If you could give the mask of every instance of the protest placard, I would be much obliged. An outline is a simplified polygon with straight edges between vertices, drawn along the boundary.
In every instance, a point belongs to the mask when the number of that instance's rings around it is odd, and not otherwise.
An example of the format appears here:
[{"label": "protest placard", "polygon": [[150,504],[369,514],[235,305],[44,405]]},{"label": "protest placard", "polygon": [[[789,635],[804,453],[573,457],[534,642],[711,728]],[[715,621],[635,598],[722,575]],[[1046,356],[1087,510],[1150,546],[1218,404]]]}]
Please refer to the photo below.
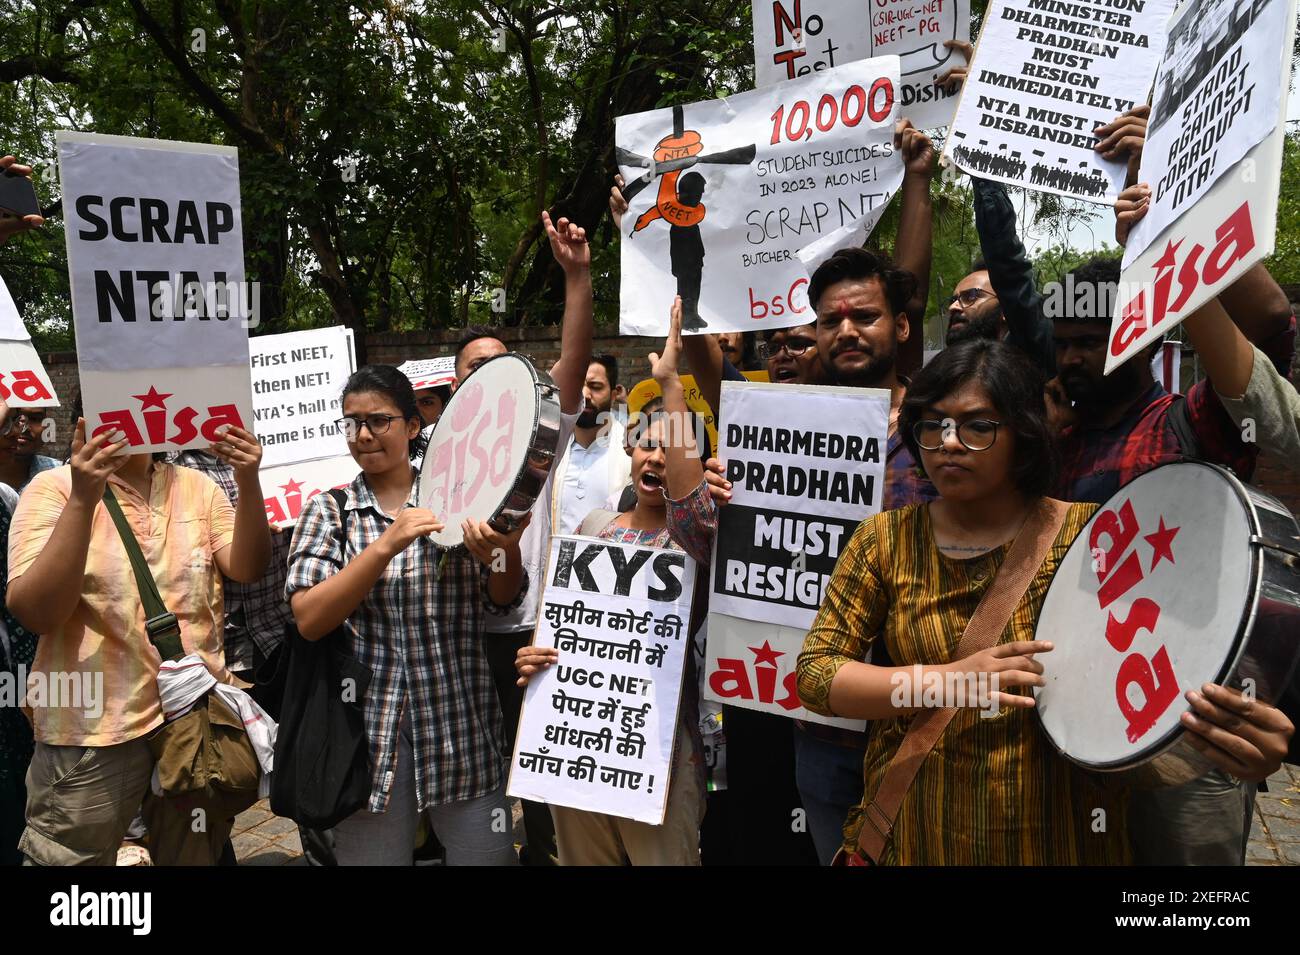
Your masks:
[{"label": "protest placard", "polygon": [[307,502],[313,497],[333,488],[346,487],[361,470],[351,455],[346,454],[262,469],[259,476],[268,520],[284,527],[295,525]]},{"label": "protest placard", "polygon": [[264,468],[348,454],[346,440],[336,423],[341,414],[341,394],[347,379],[355,368],[350,329],[340,326],[319,329],[256,337],[249,341],[255,431],[264,448],[262,464]]},{"label": "protest placard", "polygon": [[812,319],[805,290],[812,269],[839,247],[861,245],[903,180],[903,165],[893,146],[893,127],[897,116],[898,56],[859,61],[727,98],[618,117],[616,155],[625,180],[624,195],[629,204],[621,244],[620,326],[622,334],[665,336],[674,295],[682,295],[685,332],[748,330],[804,324]]},{"label": "protest placard", "polygon": [[[1155,94],[1152,123],[1161,104],[1179,115],[1162,119],[1159,132],[1145,145],[1139,179],[1152,187],[1151,209],[1129,236],[1129,250],[1158,208],[1164,207],[1167,225],[1153,236],[1148,230],[1145,248],[1135,256],[1127,253],[1114,301],[1098,303],[1099,311],[1113,315],[1105,369],[1108,374],[1235,282],[1243,273],[1272,253],[1275,245],[1285,131],[1279,98],[1268,94],[1286,83],[1295,29],[1296,0],[1258,0],[1252,5],[1188,2],[1170,27],[1180,32],[1171,50],[1176,59],[1186,46],[1188,31],[1196,32],[1213,62],[1196,57],[1194,65],[1162,70]],[[1190,133],[1199,124],[1198,142],[1213,141],[1212,151],[1200,157],[1196,170],[1186,169],[1184,161],[1196,143],[1183,141],[1181,130]],[[1234,164],[1224,167],[1224,157],[1241,153],[1236,137],[1250,138],[1262,124],[1267,133]],[[1206,190],[1199,181],[1200,169],[1217,178]],[[1053,303],[1049,297],[1044,309],[1071,308],[1070,302]],[[1228,101],[1256,114],[1247,121]],[[1233,64],[1237,75],[1227,76],[1223,67]],[[1198,82],[1184,84],[1185,77],[1200,74]],[[1247,24],[1246,10],[1255,11]]]},{"label": "protest placard", "polygon": [[888,390],[723,382],[719,452],[733,490],[730,503],[720,510],[711,581],[707,674],[708,698],[764,711],[823,721],[802,708],[795,689],[795,662],[805,634],[813,622],[840,553],[861,521],[882,508],[890,399]]},{"label": "protest placard", "polygon": [[534,645],[558,648],[556,664],[531,678],[522,708],[508,791],[511,796],[618,816],[658,825],[664,816],[686,655],[690,650],[689,620],[695,576],[694,562],[682,552],[576,537],[553,537]]},{"label": "protest placard", "polygon": [[900,56],[899,115],[910,118],[916,127],[924,129],[946,126],[952,119],[958,93],[934,86],[934,80],[949,69],[966,64],[961,54],[943,46],[946,40],[970,41],[970,0],[873,0],[868,18],[864,0],[776,0],[752,4],[754,35],[756,85],[760,87],[862,59],[893,54]]},{"label": "protest placard", "polygon": [[30,338],[13,299],[2,278],[0,278],[0,398],[11,408],[46,408],[60,405],[52,383]]},{"label": "protest placard", "polygon": [[409,360],[397,367],[411,382],[413,390],[418,390],[449,385],[455,380],[455,358],[450,355],[431,359]]},{"label": "protest placard", "polygon": [[222,424],[253,428],[247,325],[254,321],[255,301],[245,284],[237,150],[227,147],[60,131],[57,136],[70,287],[84,410],[90,436],[110,428],[123,431],[132,453],[204,447],[217,439]]},{"label": "protest placard", "polygon": [[1127,163],[1102,159],[1093,130],[1146,100],[1163,44],[1164,30],[1176,0],[1001,0],[990,4],[944,154],[970,175],[1091,202],[1110,202],[1123,190]]},{"label": "protest placard", "polygon": [[1259,0],[1238,4],[1229,0],[1187,0],[1171,21],[1158,70],[1139,179],[1151,185],[1152,193],[1149,211],[1133,229],[1126,244],[1124,262],[1127,267],[1173,222],[1278,125],[1290,58],[1279,58],[1278,45],[1293,29],[1294,17],[1288,19],[1288,0]]}]

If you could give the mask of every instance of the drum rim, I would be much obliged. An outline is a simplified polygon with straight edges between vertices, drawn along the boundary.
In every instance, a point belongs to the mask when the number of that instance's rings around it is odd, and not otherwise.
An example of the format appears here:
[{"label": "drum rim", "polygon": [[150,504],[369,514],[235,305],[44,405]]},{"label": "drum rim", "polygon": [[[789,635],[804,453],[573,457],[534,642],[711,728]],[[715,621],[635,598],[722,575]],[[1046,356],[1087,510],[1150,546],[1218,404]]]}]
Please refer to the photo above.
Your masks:
[{"label": "drum rim", "polygon": [[[532,408],[533,412],[532,435],[528,440],[527,449],[530,453],[541,421],[541,387],[556,388],[549,376],[536,367],[530,359],[518,352],[508,351],[486,360],[459,384],[456,390],[484,368],[503,359],[513,359],[528,371],[532,379]],[[509,488],[486,521],[495,520],[504,510],[528,465],[531,455],[526,453],[522,462],[510,473]],[[430,541],[440,548],[451,549],[464,546],[463,539],[454,543],[439,541],[437,537],[444,532],[437,532],[429,536]],[[425,456],[418,479],[423,480],[425,462],[432,460],[428,452],[437,430],[436,424],[425,450]],[[451,405],[450,399],[438,424],[451,417],[445,413]],[[421,507],[424,502],[418,502]]]},{"label": "drum rim", "polygon": [[[1034,711],[1037,725],[1042,735],[1057,754],[1072,763],[1086,769],[1101,772],[1121,772],[1135,769],[1158,758],[1179,744],[1187,731],[1179,720],[1148,747],[1141,757],[1099,761],[1085,759],[1065,752],[1044,723],[1041,711],[1036,704]],[[1249,633],[1258,611],[1260,581],[1263,570],[1263,550],[1256,546],[1250,546],[1250,567],[1248,579],[1248,591],[1227,658],[1212,682],[1220,683],[1238,667],[1248,642],[1242,636]],[[1250,532],[1258,535],[1261,524],[1255,504],[1242,481],[1231,470],[1209,462],[1188,459],[1167,463],[1137,476],[1122,486],[1095,511],[1067,550],[1067,556],[1107,504],[1134,482],[1163,469],[1186,465],[1196,466],[1216,472],[1225,478],[1245,511]],[[1045,607],[1057,580],[1055,573],[1042,602]],[[1038,688],[1034,688],[1034,699],[1038,699]],[[1042,619],[1040,607],[1039,624]]]}]

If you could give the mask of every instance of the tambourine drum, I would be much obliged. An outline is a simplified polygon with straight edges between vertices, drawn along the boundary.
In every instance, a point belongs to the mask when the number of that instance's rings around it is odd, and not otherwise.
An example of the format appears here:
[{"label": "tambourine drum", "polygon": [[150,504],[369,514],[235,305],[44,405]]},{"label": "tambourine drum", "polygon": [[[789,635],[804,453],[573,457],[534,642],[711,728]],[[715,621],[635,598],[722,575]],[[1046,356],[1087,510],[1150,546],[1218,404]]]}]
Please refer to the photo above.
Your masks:
[{"label": "tambourine drum", "polygon": [[535,369],[529,360],[512,352],[489,359],[461,383],[452,396],[432,432],[419,477],[418,505],[431,510],[446,526],[430,539],[448,548],[463,543],[461,524],[467,518],[489,522],[502,533],[514,529],[529,513],[548,476],[556,454],[561,420],[558,390],[548,375]]},{"label": "tambourine drum", "polygon": [[1066,758],[1089,770],[1121,775],[1123,783],[1139,786],[1175,786],[1204,774],[1213,765],[1187,742],[1179,717],[1190,709],[1184,694],[1210,681],[1240,690],[1275,705],[1291,681],[1300,653],[1300,525],[1276,499],[1245,485],[1225,469],[1198,462],[1180,462],[1155,469],[1130,482],[1098,511],[1071,546],[1050,584],[1037,626],[1036,639],[1053,641],[1055,649],[1041,657],[1046,685],[1036,689],[1038,719],[1051,744]]}]

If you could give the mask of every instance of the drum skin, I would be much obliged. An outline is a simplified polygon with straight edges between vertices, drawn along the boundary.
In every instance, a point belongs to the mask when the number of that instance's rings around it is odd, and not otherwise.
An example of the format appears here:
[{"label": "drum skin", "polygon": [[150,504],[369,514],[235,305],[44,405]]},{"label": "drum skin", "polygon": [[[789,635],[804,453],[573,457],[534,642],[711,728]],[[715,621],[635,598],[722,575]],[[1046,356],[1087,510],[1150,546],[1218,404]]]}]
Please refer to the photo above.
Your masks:
[{"label": "drum skin", "polygon": [[1119,783],[1140,786],[1175,786],[1203,775],[1213,765],[1186,741],[1179,717],[1190,708],[1184,694],[1210,681],[1252,693],[1269,705],[1280,700],[1293,676],[1300,651],[1300,527],[1283,505],[1216,466],[1190,461],[1166,465],[1136,478],[1102,506],[1069,548],[1050,585],[1039,619],[1035,638],[1054,642],[1054,650],[1041,656],[1046,685],[1035,689],[1037,717],[1047,738],[1060,754],[1086,769],[1114,775]]},{"label": "drum skin", "polygon": [[430,437],[419,479],[418,506],[429,508],[446,524],[443,530],[429,537],[440,546],[453,547],[463,543],[462,522],[466,519],[489,522],[500,532],[512,531],[531,510],[550,473],[556,455],[561,422],[558,390],[548,375],[535,369],[528,359],[512,352],[485,361],[455,390]]}]

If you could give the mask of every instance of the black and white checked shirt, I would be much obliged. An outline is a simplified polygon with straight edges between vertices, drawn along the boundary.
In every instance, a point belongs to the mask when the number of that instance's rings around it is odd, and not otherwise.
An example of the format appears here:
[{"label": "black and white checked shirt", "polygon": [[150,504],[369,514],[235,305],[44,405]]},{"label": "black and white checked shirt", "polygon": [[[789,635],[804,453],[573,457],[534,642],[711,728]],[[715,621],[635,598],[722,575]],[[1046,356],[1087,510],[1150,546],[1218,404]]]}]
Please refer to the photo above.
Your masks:
[{"label": "black and white checked shirt", "polygon": [[[505,614],[522,603],[530,585],[526,575],[516,599],[506,608],[493,603],[486,590],[490,571],[461,548],[447,551],[420,537],[395,558],[345,624],[354,655],[374,672],[363,706],[372,762],[371,812],[385,812],[396,771],[399,726],[404,711],[409,710],[414,748],[418,808],[477,798],[495,791],[502,781],[505,762],[501,706],[480,640],[486,613]],[[346,549],[341,553],[338,532],[342,519],[332,495],[321,494],[309,500],[292,539],[286,597],[324,581],[379,537],[393,521],[381,509],[362,473],[347,488],[348,531]],[[415,481],[406,506],[414,506]]]}]

